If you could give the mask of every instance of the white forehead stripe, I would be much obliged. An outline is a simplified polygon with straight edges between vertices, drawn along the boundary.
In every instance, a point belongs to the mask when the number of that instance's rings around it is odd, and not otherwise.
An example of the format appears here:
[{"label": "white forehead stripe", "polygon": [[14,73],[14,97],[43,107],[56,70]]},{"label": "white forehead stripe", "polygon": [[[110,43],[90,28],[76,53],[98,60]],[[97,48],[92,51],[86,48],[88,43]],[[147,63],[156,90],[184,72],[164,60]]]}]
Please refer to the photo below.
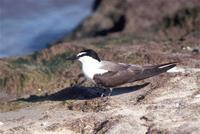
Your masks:
[{"label": "white forehead stripe", "polygon": [[86,52],[80,52],[82,53],[78,53],[77,56],[84,55],[82,54],[86,54]]}]

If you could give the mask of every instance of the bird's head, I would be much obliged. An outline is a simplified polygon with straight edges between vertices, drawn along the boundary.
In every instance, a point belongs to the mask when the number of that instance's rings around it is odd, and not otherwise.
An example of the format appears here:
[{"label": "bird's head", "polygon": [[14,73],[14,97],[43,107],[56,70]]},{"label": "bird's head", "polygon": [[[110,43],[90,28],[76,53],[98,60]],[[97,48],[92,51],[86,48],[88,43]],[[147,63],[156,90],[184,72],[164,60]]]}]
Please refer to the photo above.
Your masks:
[{"label": "bird's head", "polygon": [[85,49],[87,50],[84,50],[80,52],[76,55],[75,55],[68,57],[67,56],[67,60],[78,60],[83,63],[90,62],[100,62],[101,61],[98,55],[94,50],[90,49]]}]

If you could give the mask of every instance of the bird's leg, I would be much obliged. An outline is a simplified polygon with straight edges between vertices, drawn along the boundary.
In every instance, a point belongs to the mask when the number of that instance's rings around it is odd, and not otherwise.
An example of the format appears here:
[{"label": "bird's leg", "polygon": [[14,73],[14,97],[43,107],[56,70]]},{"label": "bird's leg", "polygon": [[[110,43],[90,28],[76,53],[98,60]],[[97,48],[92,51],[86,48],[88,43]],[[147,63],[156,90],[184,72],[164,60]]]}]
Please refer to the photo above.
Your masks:
[{"label": "bird's leg", "polygon": [[107,96],[108,97],[110,97],[112,93],[113,89],[114,88],[104,88],[104,92],[102,93],[101,97],[104,97],[104,95],[107,89],[108,91],[109,89],[109,92]]},{"label": "bird's leg", "polygon": [[108,98],[112,93],[113,88],[109,88],[110,92],[109,91]]},{"label": "bird's leg", "polygon": [[106,88],[101,86],[100,88],[104,90],[103,91],[101,95],[101,99],[102,98],[105,96]]},{"label": "bird's leg", "polygon": [[74,83],[70,86],[81,86],[84,82],[88,81],[87,80],[82,73],[78,75],[77,78],[76,80],[75,78],[75,83]]},{"label": "bird's leg", "polygon": [[104,91],[101,95],[101,98],[105,97],[104,96]]},{"label": "bird's leg", "polygon": [[96,87],[100,89],[103,89],[103,92],[101,94],[101,98],[103,98],[104,97],[107,90],[109,90],[108,96],[110,96],[112,92],[112,89],[114,88],[108,88],[101,85],[98,85],[97,83]]},{"label": "bird's leg", "polygon": [[85,78],[81,79],[80,81],[78,81],[76,85],[79,86],[80,86],[88,80]]},{"label": "bird's leg", "polygon": [[98,89],[96,90],[103,89],[103,93],[101,93],[101,98],[104,96],[105,88],[102,86],[98,84],[95,84],[94,87]]}]

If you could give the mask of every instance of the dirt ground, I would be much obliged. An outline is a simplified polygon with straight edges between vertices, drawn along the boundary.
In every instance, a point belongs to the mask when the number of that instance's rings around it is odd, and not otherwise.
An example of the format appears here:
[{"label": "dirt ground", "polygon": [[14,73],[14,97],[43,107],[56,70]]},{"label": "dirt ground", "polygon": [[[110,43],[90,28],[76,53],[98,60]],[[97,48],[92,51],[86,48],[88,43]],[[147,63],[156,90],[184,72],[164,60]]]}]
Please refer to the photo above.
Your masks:
[{"label": "dirt ground", "polygon": [[[123,133],[154,134],[162,133],[166,134],[170,133],[191,133],[196,134],[200,133],[200,127],[199,129],[200,119],[200,69],[198,68],[185,66],[181,64],[174,69],[170,70],[170,72],[144,80],[130,84],[114,89],[112,95],[103,99],[99,97],[102,91],[99,89],[92,87],[77,86],[65,88],[50,94],[42,95],[33,95],[27,98],[22,98],[14,101],[1,103],[0,124],[0,133],[5,134],[16,133],[14,134],[45,133],[50,134],[54,133],[67,134],[65,133],[73,134],[77,133],[94,134],[92,133],[101,134],[106,133],[110,134]],[[199,59],[196,60],[200,63]]]}]

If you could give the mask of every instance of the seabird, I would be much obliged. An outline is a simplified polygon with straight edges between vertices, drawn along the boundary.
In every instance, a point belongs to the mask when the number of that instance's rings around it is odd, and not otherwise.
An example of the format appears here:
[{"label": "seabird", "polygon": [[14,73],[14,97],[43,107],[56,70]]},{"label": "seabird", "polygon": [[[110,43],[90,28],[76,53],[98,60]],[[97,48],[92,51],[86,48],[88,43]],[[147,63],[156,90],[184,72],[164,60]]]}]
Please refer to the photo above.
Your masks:
[{"label": "seabird", "polygon": [[[119,86],[127,83],[131,83],[136,81],[145,79],[162,73],[166,72],[170,69],[176,66],[176,62],[167,63],[163,64],[146,66],[142,66],[131,64],[120,63],[116,63],[109,61],[101,60],[98,55],[95,51],[91,49],[87,49],[80,52],[76,55],[71,56],[66,58],[68,59],[66,60],[79,60],[82,64],[82,69],[83,73],[87,79],[91,80],[94,84],[101,87],[107,88],[111,89],[110,90],[109,96],[111,94],[113,86],[114,87]],[[103,93],[101,96],[105,95]]]}]

